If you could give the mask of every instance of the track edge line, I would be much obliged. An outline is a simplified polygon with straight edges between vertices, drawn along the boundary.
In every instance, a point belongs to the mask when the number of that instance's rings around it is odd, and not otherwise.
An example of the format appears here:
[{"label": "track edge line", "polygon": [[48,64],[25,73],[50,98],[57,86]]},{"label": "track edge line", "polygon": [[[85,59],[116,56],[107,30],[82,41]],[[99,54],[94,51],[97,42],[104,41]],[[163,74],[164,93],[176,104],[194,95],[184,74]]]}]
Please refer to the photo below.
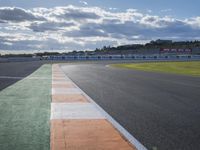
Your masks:
[{"label": "track edge line", "polygon": [[136,147],[137,150],[147,150],[147,148],[142,144],[132,135],[121,125],[111,116],[102,108],[91,98],[81,89],[79,87],[71,78],[67,76],[61,66],[59,64],[59,66],[61,69],[65,76],[65,78],[68,78],[81,92],[82,90],[83,95],[93,104],[94,104],[95,107],[104,115],[105,115],[105,118],[120,132],[132,145]]}]

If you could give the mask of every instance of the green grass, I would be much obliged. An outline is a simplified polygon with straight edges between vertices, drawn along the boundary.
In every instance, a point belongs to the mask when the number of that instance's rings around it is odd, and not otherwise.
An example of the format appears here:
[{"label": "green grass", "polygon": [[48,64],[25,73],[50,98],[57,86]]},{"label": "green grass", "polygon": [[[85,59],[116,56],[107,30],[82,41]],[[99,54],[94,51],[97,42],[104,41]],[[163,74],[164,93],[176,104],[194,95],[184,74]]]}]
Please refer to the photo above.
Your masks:
[{"label": "green grass", "polygon": [[51,90],[51,65],[44,65],[37,70],[31,75],[29,77],[42,77],[48,79],[29,79],[28,77],[3,90],[0,93],[0,150],[50,150],[50,127],[49,123],[50,117]]},{"label": "green grass", "polygon": [[194,61],[190,62],[157,62],[139,63],[121,64],[113,64],[112,66],[116,67],[132,69],[146,71],[161,72],[168,73],[179,74],[192,76],[196,76],[200,77],[200,61]]}]

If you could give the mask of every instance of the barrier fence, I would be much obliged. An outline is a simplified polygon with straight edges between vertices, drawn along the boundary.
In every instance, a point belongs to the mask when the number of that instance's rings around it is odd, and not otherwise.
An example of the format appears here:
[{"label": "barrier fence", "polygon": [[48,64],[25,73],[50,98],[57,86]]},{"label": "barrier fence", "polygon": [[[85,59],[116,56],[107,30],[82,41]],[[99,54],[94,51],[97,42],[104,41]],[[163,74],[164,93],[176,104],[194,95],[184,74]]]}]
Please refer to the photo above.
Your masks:
[{"label": "barrier fence", "polygon": [[123,55],[107,55],[105,56],[50,56],[45,59],[50,60],[82,60],[200,60],[200,55],[174,55],[170,56],[166,55],[165,56],[151,55],[150,56],[146,55],[133,55],[129,56]]},{"label": "barrier fence", "polygon": [[24,57],[0,58],[0,62],[19,62],[36,61],[48,60],[51,61],[86,61],[91,60],[95,61],[112,60],[155,60],[153,61],[160,60],[189,60],[200,60],[200,55],[101,55],[83,56],[75,56],[72,55],[68,56],[50,56],[33,58],[29,57],[23,58]]}]

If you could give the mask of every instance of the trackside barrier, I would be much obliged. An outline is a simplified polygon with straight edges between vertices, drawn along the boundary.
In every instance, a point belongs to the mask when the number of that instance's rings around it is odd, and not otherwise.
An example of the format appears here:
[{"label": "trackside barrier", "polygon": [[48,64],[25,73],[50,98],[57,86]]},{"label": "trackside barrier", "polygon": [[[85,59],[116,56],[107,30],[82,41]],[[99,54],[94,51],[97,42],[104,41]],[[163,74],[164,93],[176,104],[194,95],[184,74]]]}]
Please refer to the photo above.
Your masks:
[{"label": "trackside barrier", "polygon": [[[44,61],[45,60],[58,61],[88,61],[90,60],[95,61],[112,60],[147,60],[154,61],[159,60],[157,61],[168,60],[181,60],[185,61],[194,60],[200,60],[200,55],[101,55],[83,56],[75,56],[71,55],[69,56],[53,56],[45,57]],[[38,61],[43,59],[41,58],[36,58],[18,57],[14,57],[10,58],[0,58],[0,62],[21,62],[34,61]]]},{"label": "trackside barrier", "polygon": [[25,57],[11,57],[7,58],[0,58],[0,62],[22,62],[35,61],[39,61],[40,59],[41,58],[37,58]]},{"label": "trackside barrier", "polygon": [[164,55],[94,55],[90,56],[51,56],[46,59],[49,60],[63,60],[76,61],[76,60],[80,61],[95,60],[95,61],[102,60],[200,60],[200,55],[170,55],[172,56]]}]

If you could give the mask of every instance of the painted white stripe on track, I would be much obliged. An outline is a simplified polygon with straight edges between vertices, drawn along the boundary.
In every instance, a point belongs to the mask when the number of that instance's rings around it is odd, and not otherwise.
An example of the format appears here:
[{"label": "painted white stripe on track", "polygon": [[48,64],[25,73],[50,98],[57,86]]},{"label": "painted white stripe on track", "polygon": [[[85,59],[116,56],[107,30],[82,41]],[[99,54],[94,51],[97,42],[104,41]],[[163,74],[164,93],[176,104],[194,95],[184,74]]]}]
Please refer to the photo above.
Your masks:
[{"label": "painted white stripe on track", "polygon": [[81,92],[78,88],[52,88],[52,93],[53,95],[66,94],[82,94],[82,90]]},{"label": "painted white stripe on track", "polygon": [[105,119],[105,118],[101,113],[93,104],[89,103],[51,103],[51,119]]}]

